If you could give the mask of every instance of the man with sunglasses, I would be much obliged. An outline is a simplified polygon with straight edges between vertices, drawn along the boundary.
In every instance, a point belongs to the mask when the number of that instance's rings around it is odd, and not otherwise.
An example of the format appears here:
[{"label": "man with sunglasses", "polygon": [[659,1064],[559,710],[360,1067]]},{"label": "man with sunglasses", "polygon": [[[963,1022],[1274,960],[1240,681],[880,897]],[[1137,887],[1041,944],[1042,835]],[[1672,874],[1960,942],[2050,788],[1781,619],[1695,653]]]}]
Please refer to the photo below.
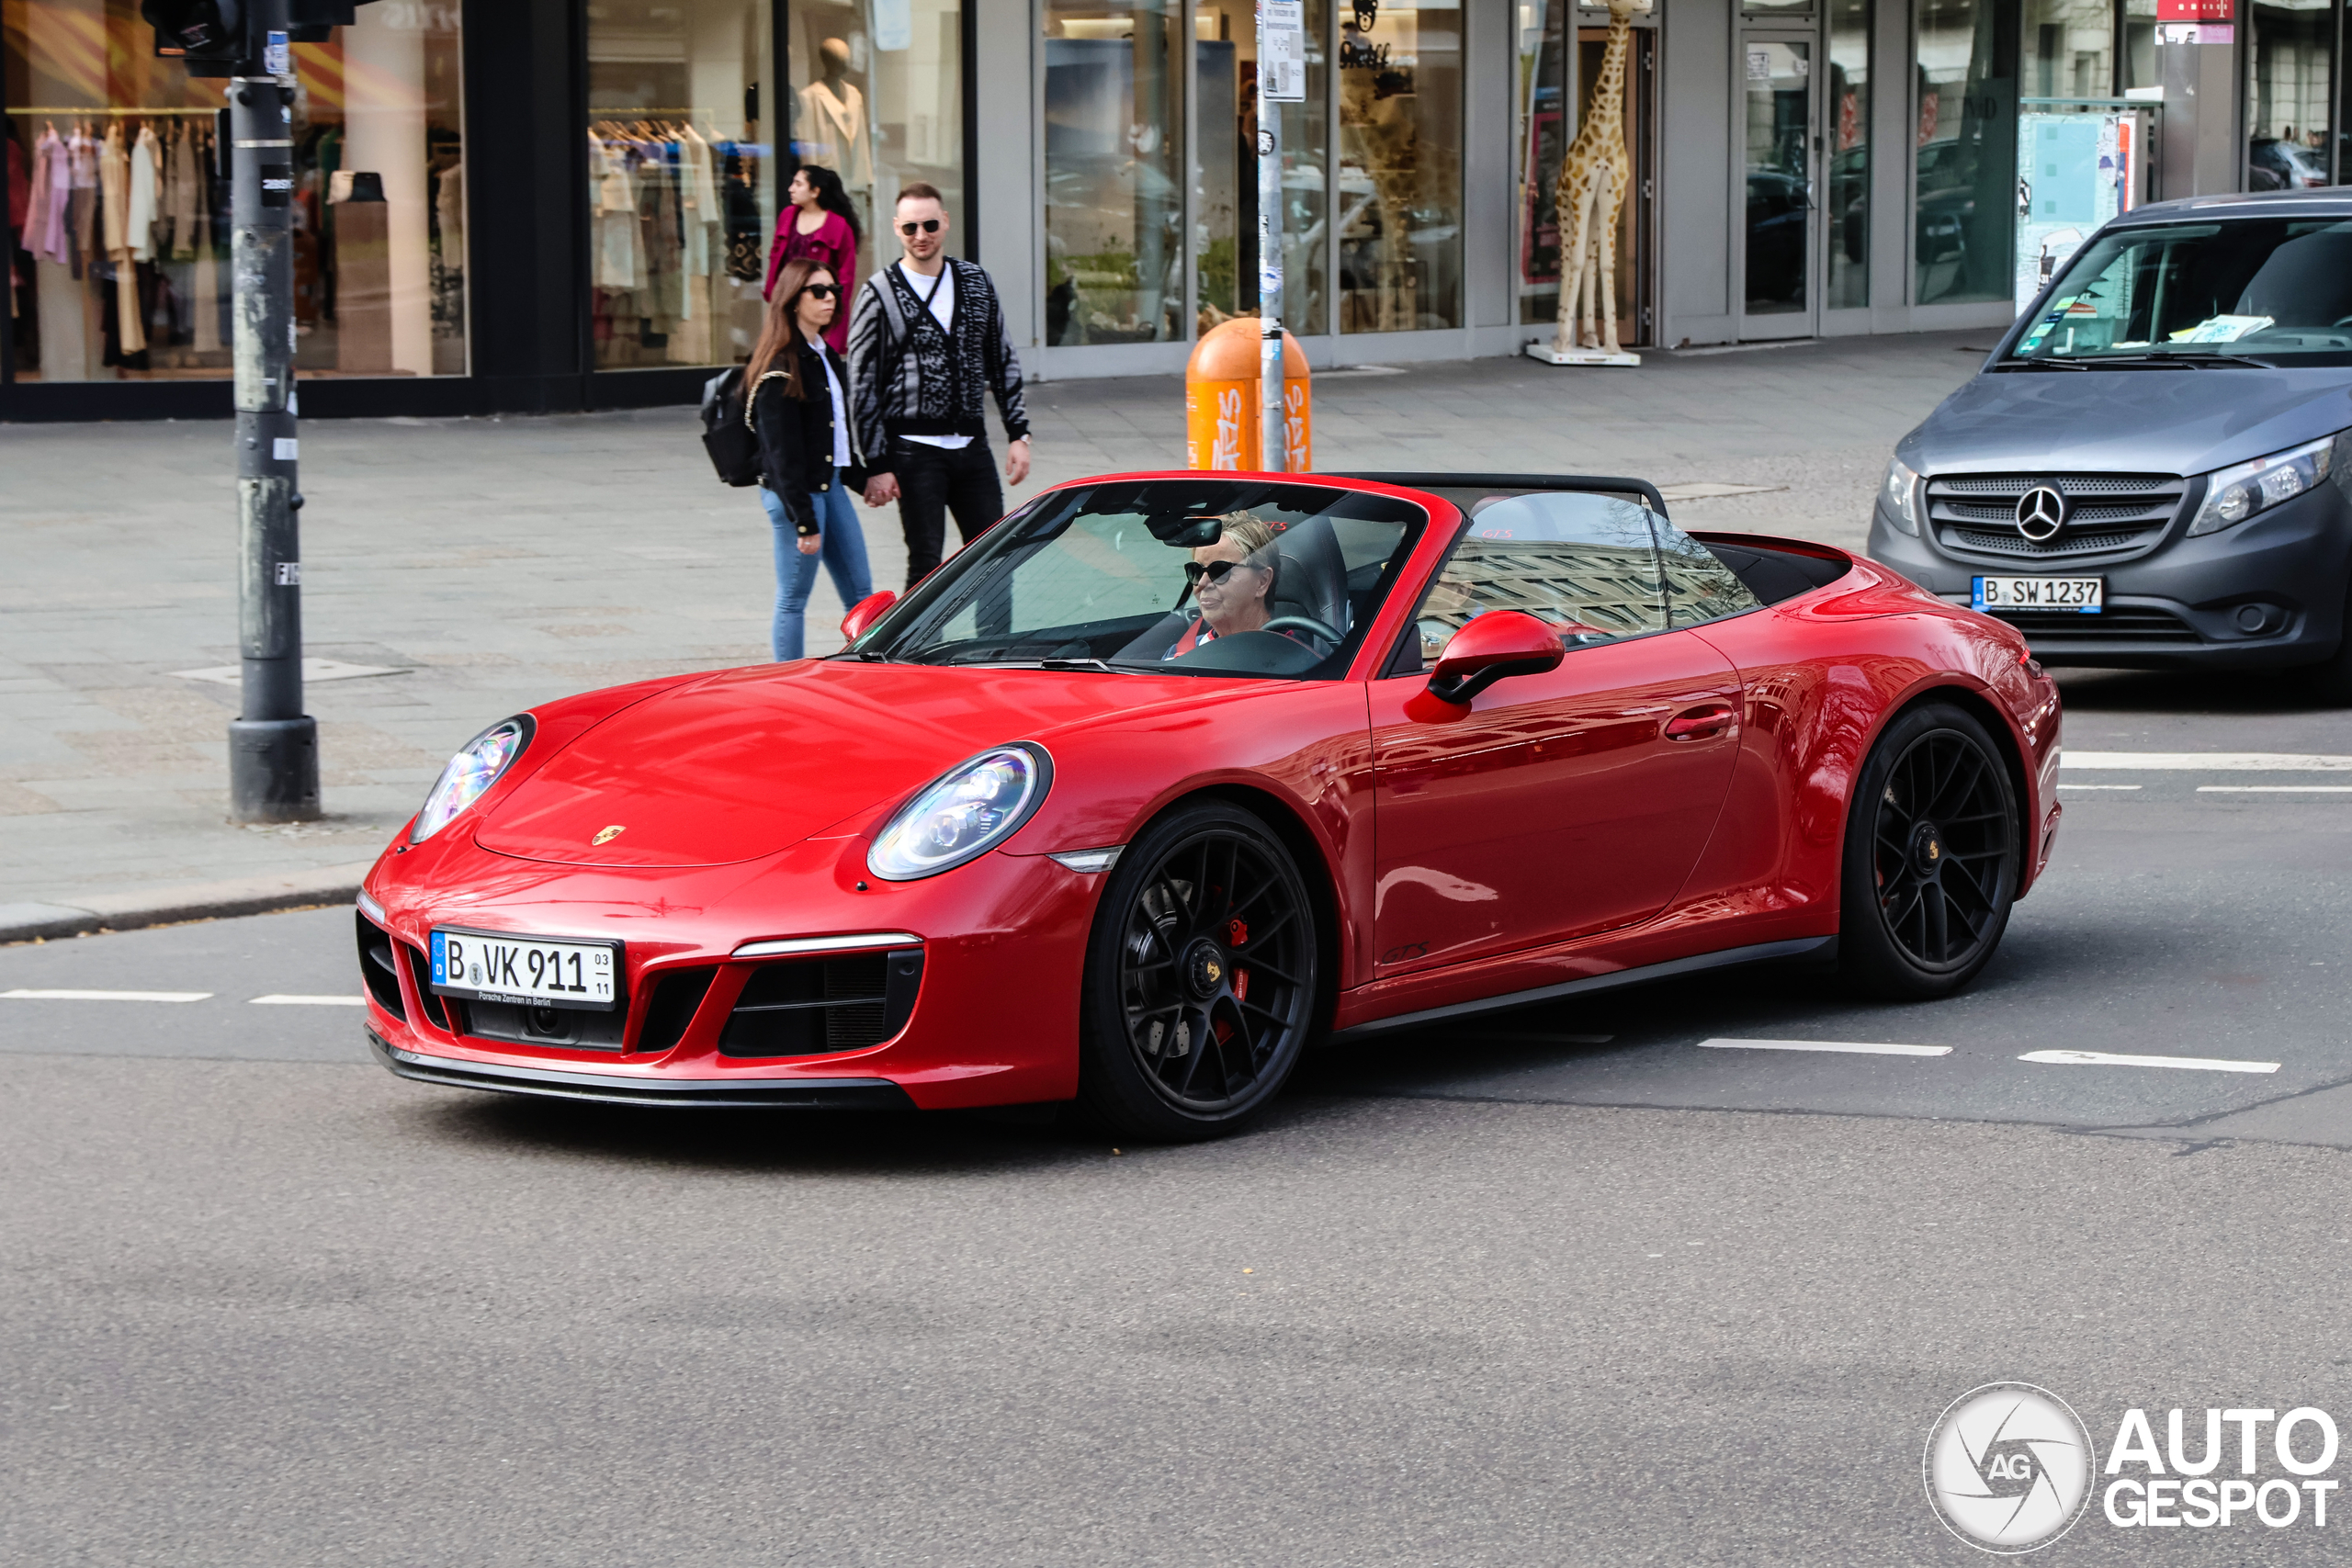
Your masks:
[{"label": "man with sunglasses", "polygon": [[1008,334],[997,292],[984,268],[944,254],[949,222],[937,188],[917,181],[901,188],[892,223],[905,254],[902,260],[873,275],[859,291],[851,325],[849,355],[857,427],[865,441],[870,475],[865,494],[869,506],[898,499],[907,547],[909,586],[937,566],[943,553],[944,518],[952,513],[961,539],[967,544],[1005,511],[984,420],[984,392],[994,395],[1010,441],[1004,478],[1018,485],[1030,470],[1030,446],[1021,368]]}]

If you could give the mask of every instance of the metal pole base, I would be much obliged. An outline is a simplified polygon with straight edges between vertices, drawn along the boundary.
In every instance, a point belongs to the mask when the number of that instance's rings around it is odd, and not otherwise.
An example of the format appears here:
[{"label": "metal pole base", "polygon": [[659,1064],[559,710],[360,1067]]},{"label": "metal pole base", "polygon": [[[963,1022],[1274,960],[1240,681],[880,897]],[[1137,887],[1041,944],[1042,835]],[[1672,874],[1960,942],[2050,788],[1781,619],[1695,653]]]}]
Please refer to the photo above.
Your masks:
[{"label": "metal pole base", "polygon": [[239,823],[281,823],[316,820],[322,813],[315,719],[306,716],[281,720],[232,719],[229,725],[231,754],[231,820]]}]

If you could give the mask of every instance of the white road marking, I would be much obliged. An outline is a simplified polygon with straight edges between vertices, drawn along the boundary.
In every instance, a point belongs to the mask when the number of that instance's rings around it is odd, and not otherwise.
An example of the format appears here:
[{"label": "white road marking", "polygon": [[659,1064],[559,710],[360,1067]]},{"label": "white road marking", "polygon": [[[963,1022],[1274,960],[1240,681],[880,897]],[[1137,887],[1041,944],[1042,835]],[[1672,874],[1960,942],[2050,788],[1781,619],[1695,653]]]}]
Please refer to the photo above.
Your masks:
[{"label": "white road marking", "polygon": [[2025,1062],[2050,1065],[2082,1065],[2166,1068],[2256,1074],[2276,1073],[2280,1064],[2275,1062],[2117,1054],[2081,1050],[2052,1049],[2025,1053],[2018,1058]]},{"label": "white road marking", "polygon": [[2352,771],[2352,755],[2252,752],[2124,752],[2064,750],[2061,758],[2062,768],[2106,771],[2216,771],[2309,772]]},{"label": "white road marking", "polygon": [[280,1005],[361,1007],[365,1005],[364,998],[358,996],[327,995],[271,994],[249,998],[249,1005]]},{"label": "white road marking", "polygon": [[17,988],[0,993],[0,998],[187,1003],[209,999],[214,993],[201,992],[126,991],[74,989],[34,989]]},{"label": "white road marking", "polygon": [[2144,786],[2134,784],[2100,784],[2063,783],[2056,786],[2063,790],[2089,791],[2123,791],[2130,792],[2142,790]]},{"label": "white road marking", "polygon": [[1699,1042],[1700,1048],[1739,1049],[1881,1055],[1931,1057],[1948,1055],[1952,1047],[1893,1043],[1718,1038]]},{"label": "white road marking", "polygon": [[2198,786],[2197,793],[2292,793],[2352,794],[2352,786],[2296,785],[2230,786]]}]

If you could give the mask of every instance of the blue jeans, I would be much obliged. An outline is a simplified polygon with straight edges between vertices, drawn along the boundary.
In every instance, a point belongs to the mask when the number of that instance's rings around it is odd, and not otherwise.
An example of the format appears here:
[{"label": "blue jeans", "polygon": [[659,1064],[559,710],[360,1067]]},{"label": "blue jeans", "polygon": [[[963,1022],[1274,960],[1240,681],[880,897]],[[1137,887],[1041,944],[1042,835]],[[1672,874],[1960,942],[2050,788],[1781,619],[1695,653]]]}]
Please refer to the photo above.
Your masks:
[{"label": "blue jeans", "polygon": [[763,486],[758,491],[772,522],[777,591],[772,632],[772,652],[777,662],[797,660],[804,656],[806,609],[820,560],[829,573],[845,611],[873,592],[865,545],[847,487],[837,475],[831,490],[809,495],[821,532],[822,547],[818,554],[801,554],[796,527],[782,500]]}]

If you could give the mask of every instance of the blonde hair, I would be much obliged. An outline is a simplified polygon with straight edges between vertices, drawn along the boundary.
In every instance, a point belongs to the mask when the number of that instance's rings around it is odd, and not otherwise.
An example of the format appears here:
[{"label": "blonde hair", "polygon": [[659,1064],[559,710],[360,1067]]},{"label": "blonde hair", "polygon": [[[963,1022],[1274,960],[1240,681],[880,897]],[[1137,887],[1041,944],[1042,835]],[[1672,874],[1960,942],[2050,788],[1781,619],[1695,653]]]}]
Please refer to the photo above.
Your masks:
[{"label": "blonde hair", "polygon": [[1271,573],[1276,570],[1277,562],[1272,549],[1278,534],[1273,526],[1249,511],[1238,511],[1220,516],[1223,526],[1222,540],[1241,544],[1249,563]]}]

